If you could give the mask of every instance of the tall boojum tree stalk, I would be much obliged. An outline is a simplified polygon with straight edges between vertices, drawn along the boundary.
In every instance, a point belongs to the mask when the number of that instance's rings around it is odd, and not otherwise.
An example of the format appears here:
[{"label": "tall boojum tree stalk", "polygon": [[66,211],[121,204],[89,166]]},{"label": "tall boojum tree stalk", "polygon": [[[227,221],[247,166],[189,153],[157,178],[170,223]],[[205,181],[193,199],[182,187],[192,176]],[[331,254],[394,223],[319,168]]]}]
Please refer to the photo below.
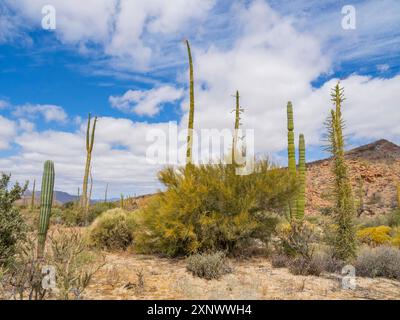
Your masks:
[{"label": "tall boojum tree stalk", "polygon": [[186,160],[186,164],[192,164],[193,160],[193,151],[192,153],[193,145],[193,141],[194,119],[194,86],[193,65],[191,51],[190,47],[189,42],[190,41],[186,40],[186,44],[188,53],[189,65],[189,82],[190,104],[189,111],[188,130],[187,143]]},{"label": "tall boojum tree stalk", "polygon": [[95,130],[96,129],[97,117],[95,117],[91,132],[91,134],[90,135],[91,121],[91,114],[89,114],[88,119],[86,135],[86,160],[84,176],[82,190],[82,195],[80,200],[81,208],[85,209],[87,205],[88,191],[88,183],[91,166],[92,153],[94,144]]},{"label": "tall boojum tree stalk", "polygon": [[345,160],[344,144],[343,129],[344,123],[342,115],[342,104],[345,99],[343,90],[338,83],[332,91],[331,96],[336,109],[331,109],[331,115],[327,123],[328,127],[329,149],[333,158],[334,190],[335,199],[334,216],[337,227],[337,232],[334,241],[334,253],[337,258],[344,260],[348,260],[355,256],[356,249],[355,234],[355,229],[353,223],[355,212],[354,202],[348,170]]},{"label": "tall boojum tree stalk", "polygon": [[240,97],[238,89],[235,96],[236,100],[235,117],[234,130],[233,134],[232,149],[232,163],[235,167],[237,164],[237,156],[236,152],[239,152],[238,147],[238,143],[239,135],[238,137],[240,125],[240,119],[241,121],[240,115],[244,110],[240,106]]},{"label": "tall boojum tree stalk", "polygon": [[44,165],[43,177],[42,178],[41,194],[40,211],[38,231],[38,240],[37,255],[39,259],[43,257],[48,228],[51,214],[51,210],[53,201],[54,185],[55,176],[54,165],[52,161],[46,161]]}]

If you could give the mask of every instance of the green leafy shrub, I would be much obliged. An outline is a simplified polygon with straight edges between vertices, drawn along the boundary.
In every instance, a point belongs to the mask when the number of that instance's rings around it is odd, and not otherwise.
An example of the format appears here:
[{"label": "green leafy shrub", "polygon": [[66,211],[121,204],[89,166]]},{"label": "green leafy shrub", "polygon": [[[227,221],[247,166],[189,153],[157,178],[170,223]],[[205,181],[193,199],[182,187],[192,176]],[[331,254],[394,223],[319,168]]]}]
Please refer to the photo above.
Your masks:
[{"label": "green leafy shrub", "polygon": [[12,260],[15,253],[18,242],[25,238],[26,230],[26,226],[24,220],[17,207],[14,206],[14,202],[20,200],[28,185],[20,186],[17,182],[9,191],[8,187],[11,176],[9,175],[2,174],[0,181],[0,266],[8,264]]},{"label": "green leafy shrub", "polygon": [[232,272],[232,268],[228,264],[225,253],[220,251],[213,253],[208,253],[196,254],[192,255],[187,258],[187,264],[186,269],[190,272],[195,276],[202,278],[208,279],[208,280],[220,278],[223,275]]},{"label": "green leafy shrub", "polygon": [[278,220],[275,214],[284,213],[288,197],[292,196],[295,190],[286,171],[272,166],[266,161],[262,161],[255,164],[255,172],[245,176],[236,175],[234,167],[227,165],[214,165],[190,166],[176,170],[172,168],[166,168],[159,173],[159,180],[167,186],[167,190],[151,199],[141,215],[141,226],[136,238],[137,250],[144,252],[157,252],[172,255],[183,255],[210,250],[212,251],[225,250],[230,254],[234,252],[236,248],[243,248],[251,239],[259,239],[265,243],[269,240]]},{"label": "green leafy shrub", "polygon": [[391,278],[395,279],[400,280],[400,250],[392,247],[384,246],[373,248],[365,248],[361,251],[356,260],[355,265],[357,275],[365,277],[380,277]]},{"label": "green leafy shrub", "polygon": [[128,213],[120,208],[116,208],[107,211],[100,215],[93,223],[89,230],[89,243],[94,246],[103,249],[107,249],[111,250],[116,249],[125,249],[132,244],[136,225],[135,219],[132,213]]}]

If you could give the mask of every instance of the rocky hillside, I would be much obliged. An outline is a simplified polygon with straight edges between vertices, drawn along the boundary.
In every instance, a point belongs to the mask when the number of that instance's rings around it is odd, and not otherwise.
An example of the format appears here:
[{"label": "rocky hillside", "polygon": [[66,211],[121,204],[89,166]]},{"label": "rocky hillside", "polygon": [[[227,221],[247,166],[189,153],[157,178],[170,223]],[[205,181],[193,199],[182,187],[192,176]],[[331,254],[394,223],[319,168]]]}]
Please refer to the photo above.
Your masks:
[{"label": "rocky hillside", "polygon": [[[396,186],[400,181],[400,147],[392,142],[385,140],[378,140],[376,142],[353,149],[346,153],[346,159],[349,167],[358,214],[371,215],[385,213],[396,207]],[[333,177],[331,173],[331,158],[307,163],[307,213],[311,214],[322,213],[328,213],[332,204],[330,188]]]}]

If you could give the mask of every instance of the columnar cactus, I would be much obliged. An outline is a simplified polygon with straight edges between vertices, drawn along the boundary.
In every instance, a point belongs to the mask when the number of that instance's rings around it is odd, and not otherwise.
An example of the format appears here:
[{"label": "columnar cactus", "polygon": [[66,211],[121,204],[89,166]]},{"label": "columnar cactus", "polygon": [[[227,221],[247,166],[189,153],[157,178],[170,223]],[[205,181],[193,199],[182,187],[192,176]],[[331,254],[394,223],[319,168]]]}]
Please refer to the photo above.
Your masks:
[{"label": "columnar cactus", "polygon": [[44,169],[43,173],[41,191],[41,196],[40,211],[38,233],[38,245],[37,252],[38,258],[41,258],[43,255],[47,233],[49,226],[52,205],[53,199],[54,183],[55,177],[54,165],[52,161],[46,161],[44,165]]},{"label": "columnar cactus", "polygon": [[124,207],[124,196],[121,192],[120,201],[120,208],[123,209]]},{"label": "columnar cactus", "polygon": [[33,211],[35,206],[35,187],[36,183],[34,178],[33,185],[31,199],[31,211]]},{"label": "columnar cactus", "polygon": [[305,204],[305,196],[306,180],[306,176],[305,153],[305,144],[304,135],[300,133],[299,140],[299,157],[298,172],[298,176],[299,188],[297,196],[297,207],[296,218],[300,220],[304,218]]},{"label": "columnar cactus", "polygon": [[85,169],[83,183],[81,201],[80,200],[81,206],[81,208],[85,208],[87,204],[88,190],[88,183],[91,165],[92,152],[94,143],[95,129],[96,127],[97,117],[95,117],[92,129],[91,137],[90,135],[91,119],[91,115],[89,112],[88,120],[86,136],[86,150],[87,152]]},{"label": "columnar cactus", "polygon": [[[295,152],[294,133],[294,129],[293,110],[292,103],[289,101],[287,104],[287,118],[288,140],[288,166],[289,172],[293,180],[293,182],[296,176],[296,163]],[[290,217],[291,219],[294,215],[296,211],[296,203],[294,199],[289,200],[289,211]]]},{"label": "columnar cactus", "polygon": [[189,115],[188,128],[187,145],[186,158],[186,162],[187,164],[191,164],[193,160],[192,156],[193,140],[194,118],[194,84],[193,67],[191,51],[190,47],[189,42],[190,41],[186,40],[189,62],[189,72],[190,82],[189,86],[190,96],[190,102]]},{"label": "columnar cactus", "polygon": [[105,192],[104,201],[106,204],[107,200],[108,186],[108,182],[106,185]]}]

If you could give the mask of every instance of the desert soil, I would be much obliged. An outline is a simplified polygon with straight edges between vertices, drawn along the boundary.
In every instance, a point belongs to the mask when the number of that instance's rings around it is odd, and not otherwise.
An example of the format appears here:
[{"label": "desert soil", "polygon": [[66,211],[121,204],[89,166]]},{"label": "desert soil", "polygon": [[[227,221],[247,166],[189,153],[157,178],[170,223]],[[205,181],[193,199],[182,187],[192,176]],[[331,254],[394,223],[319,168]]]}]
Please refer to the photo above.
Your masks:
[{"label": "desert soil", "polygon": [[[319,277],[311,276],[296,276],[289,273],[287,269],[272,268],[267,258],[255,258],[248,260],[231,262],[234,268],[233,273],[224,276],[218,280],[206,280],[195,277],[186,271],[184,260],[171,259],[135,254],[126,252],[124,253],[106,253],[106,263],[95,276],[85,295],[84,299],[400,299],[400,282],[386,279],[356,278],[356,290],[342,289],[341,280],[337,275],[325,274]],[[140,285],[141,279],[145,285]]]}]

